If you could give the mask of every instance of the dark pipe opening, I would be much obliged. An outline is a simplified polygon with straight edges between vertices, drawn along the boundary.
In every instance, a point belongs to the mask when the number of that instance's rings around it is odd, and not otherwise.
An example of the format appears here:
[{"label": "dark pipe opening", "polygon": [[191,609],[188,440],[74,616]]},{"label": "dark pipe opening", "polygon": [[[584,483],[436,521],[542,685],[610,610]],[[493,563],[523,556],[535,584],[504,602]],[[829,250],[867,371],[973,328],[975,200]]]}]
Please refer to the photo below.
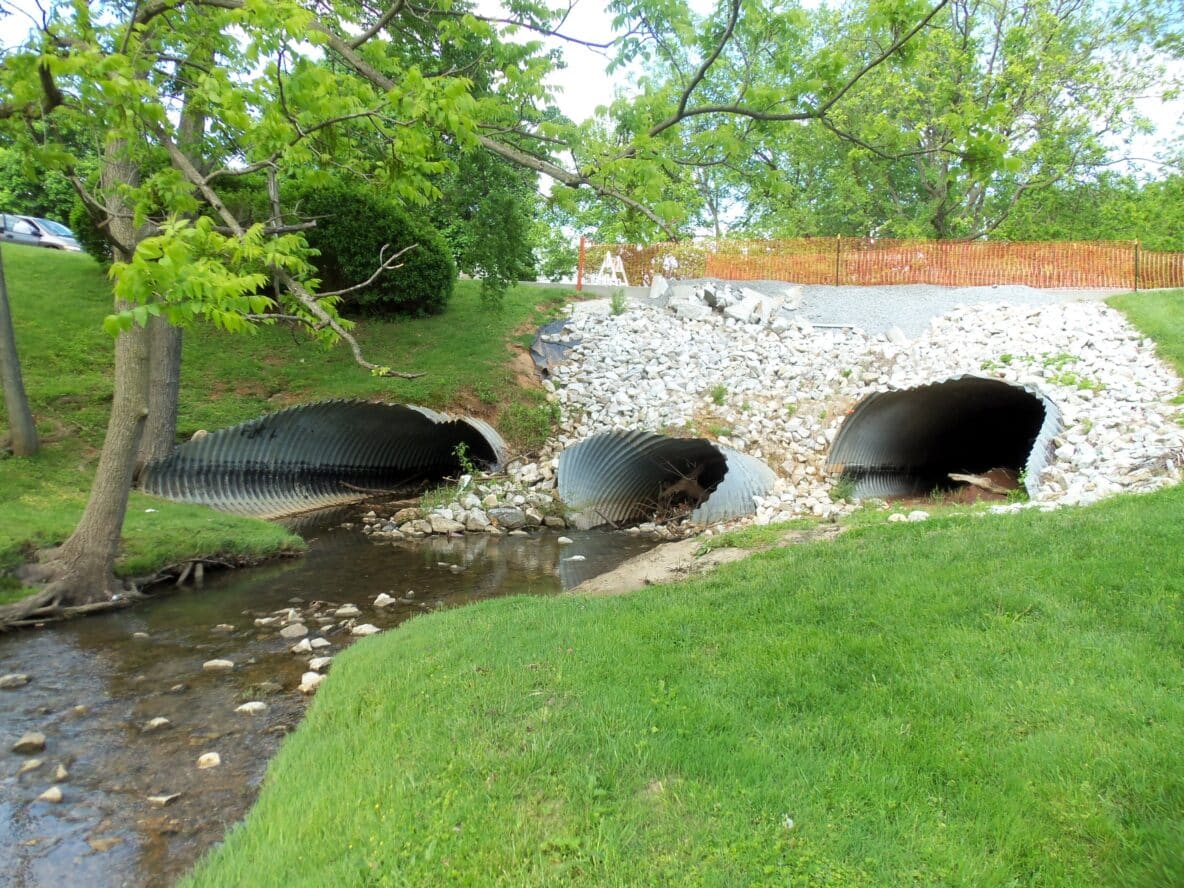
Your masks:
[{"label": "dark pipe opening", "polygon": [[1047,402],[1025,389],[996,380],[967,377],[906,390],[874,394],[863,400],[842,425],[831,451],[828,467],[855,482],[855,496],[915,496],[962,486],[949,478],[951,473],[981,475],[995,469],[1006,469],[1018,476],[1026,469],[1047,415]]},{"label": "dark pipe opening", "polygon": [[202,503],[230,512],[278,517],[358,499],[377,491],[404,493],[461,473],[468,463],[490,466],[500,463],[504,445],[494,429],[474,418],[456,419],[411,405],[334,401],[291,408],[212,434],[179,447],[169,456],[146,466],[140,482],[146,491],[171,499]]}]

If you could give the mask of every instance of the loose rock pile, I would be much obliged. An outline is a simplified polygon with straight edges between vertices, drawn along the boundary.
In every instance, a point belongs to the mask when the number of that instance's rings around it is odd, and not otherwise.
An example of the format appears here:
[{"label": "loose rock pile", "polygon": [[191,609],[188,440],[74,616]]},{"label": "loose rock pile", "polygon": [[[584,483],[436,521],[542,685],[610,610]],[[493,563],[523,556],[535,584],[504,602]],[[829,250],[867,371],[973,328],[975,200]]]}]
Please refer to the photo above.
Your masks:
[{"label": "loose rock pile", "polygon": [[377,506],[362,517],[363,532],[375,541],[398,541],[421,538],[434,534],[473,533],[523,535],[532,529],[543,527],[561,529],[567,526],[562,514],[562,507],[555,495],[554,466],[549,462],[542,465],[517,461],[507,466],[507,475],[494,479],[475,480],[470,474],[459,478],[450,501],[433,506],[405,507],[382,515]]},{"label": "loose rock pile", "polygon": [[818,328],[793,315],[793,289],[779,299],[733,287],[675,287],[664,307],[633,306],[618,316],[592,302],[578,305],[565,331],[573,345],[571,357],[545,384],[563,409],[562,431],[538,465],[540,477],[561,449],[591,435],[608,429],[642,429],[707,437],[761,458],[783,477],[776,493],[757,502],[757,524],[807,515],[830,516],[856,506],[830,500],[834,480],[825,472],[826,455],[847,412],[872,392],[909,388],[967,374],[988,376],[1038,389],[1060,408],[1066,428],[1039,483],[1035,505],[1084,504],[1117,492],[1154,489],[1179,480],[1184,454],[1184,430],[1177,421],[1182,409],[1168,402],[1180,391],[1180,379],[1154,355],[1154,344],[1134,330],[1117,311],[1097,302],[1070,302],[1035,308],[994,304],[965,306],[932,321],[927,331],[912,341],[897,329],[875,337],[853,328]]}]

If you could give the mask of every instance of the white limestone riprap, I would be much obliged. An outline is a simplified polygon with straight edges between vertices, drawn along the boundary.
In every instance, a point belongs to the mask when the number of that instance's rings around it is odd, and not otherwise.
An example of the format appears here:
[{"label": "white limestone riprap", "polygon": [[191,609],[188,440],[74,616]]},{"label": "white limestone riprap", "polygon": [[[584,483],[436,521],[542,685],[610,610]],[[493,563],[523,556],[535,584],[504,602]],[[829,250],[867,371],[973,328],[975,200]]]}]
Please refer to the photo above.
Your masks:
[{"label": "white limestone riprap", "polygon": [[[665,305],[634,305],[621,313],[575,312],[565,333],[580,342],[545,384],[563,410],[562,431],[539,461],[543,469],[553,469],[552,458],[565,447],[596,433],[613,429],[646,429],[662,433],[702,435],[765,460],[782,478],[774,495],[758,500],[757,523],[810,515],[827,516],[853,507],[832,502],[825,457],[847,412],[872,392],[909,388],[968,374],[987,376],[1037,389],[1059,407],[1065,424],[1054,455],[1040,478],[1034,505],[1084,504],[1118,492],[1149,490],[1179,481],[1184,460],[1184,429],[1178,420],[1183,408],[1170,402],[1181,391],[1181,381],[1120,313],[1095,300],[1042,305],[968,304],[932,320],[923,334],[911,339],[898,329],[874,336],[852,327],[817,328],[795,314],[792,288],[784,300],[758,303],[752,295],[706,300],[701,287],[691,294],[680,292]],[[751,310],[726,310],[749,299]]]}]

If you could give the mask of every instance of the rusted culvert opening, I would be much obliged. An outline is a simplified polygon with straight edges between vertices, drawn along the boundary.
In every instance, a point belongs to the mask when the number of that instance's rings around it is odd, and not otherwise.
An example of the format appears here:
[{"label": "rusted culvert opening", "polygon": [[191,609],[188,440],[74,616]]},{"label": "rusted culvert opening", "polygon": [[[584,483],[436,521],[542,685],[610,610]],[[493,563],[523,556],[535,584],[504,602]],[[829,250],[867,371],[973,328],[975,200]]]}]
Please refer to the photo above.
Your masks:
[{"label": "rusted culvert opening", "polygon": [[1037,480],[1052,451],[1052,440],[1060,429],[1060,415],[1055,405],[1038,392],[994,379],[967,376],[909,389],[872,394],[860,402],[842,425],[829,455],[828,470],[852,481],[856,498],[924,496],[933,492],[953,490],[964,484],[950,475],[982,476],[1002,469],[1023,480],[1030,494],[1035,494]]},{"label": "rusted culvert opening", "polygon": [[499,466],[506,448],[497,432],[481,420],[469,417],[454,418],[418,406],[351,401],[330,401],[287,409],[211,434],[178,447],[166,458],[147,465],[139,481],[143,490],[170,500],[201,503],[231,513],[276,518],[361,500],[371,493],[411,491],[459,474],[463,468],[460,453],[479,466]]},{"label": "rusted culvert opening", "polygon": [[763,462],[740,452],[697,438],[674,438],[641,431],[613,431],[595,435],[564,450],[559,459],[558,492],[566,507],[574,512],[573,522],[582,529],[607,524],[619,526],[650,520],[664,521],[685,516],[698,523],[715,523],[755,512],[754,496],[770,493],[777,477]]}]

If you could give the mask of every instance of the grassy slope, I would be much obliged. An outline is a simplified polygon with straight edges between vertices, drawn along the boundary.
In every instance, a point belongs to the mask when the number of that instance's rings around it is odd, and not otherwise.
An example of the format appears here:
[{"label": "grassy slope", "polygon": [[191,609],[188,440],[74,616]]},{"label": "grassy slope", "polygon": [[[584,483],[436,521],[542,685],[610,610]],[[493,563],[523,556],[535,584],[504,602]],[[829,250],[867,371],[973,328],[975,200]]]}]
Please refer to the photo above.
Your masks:
[{"label": "grassy slope", "polygon": [[[285,743],[252,814],[195,872],[188,885],[249,885],[258,874],[292,885],[558,884],[819,885],[1159,885],[1184,883],[1184,562],[1179,550],[1184,488],[1077,509],[999,517],[967,516],[853,529],[834,542],[767,552],[697,581],[612,599],[501,600],[421,618],[342,653],[302,727]],[[1157,331],[1166,355],[1184,343],[1179,321]]]},{"label": "grassy slope", "polygon": [[[294,403],[334,397],[382,397],[444,408],[458,402],[474,408],[501,405],[511,429],[520,431],[526,443],[545,426],[547,411],[537,393],[517,391],[506,357],[509,332],[551,311],[564,300],[560,291],[524,289],[513,292],[500,312],[483,310],[474,284],[463,282],[445,315],[416,321],[362,323],[357,334],[370,355],[380,362],[427,373],[417,381],[375,379],[353,364],[344,348],[327,351],[283,329],[267,329],[254,336],[236,338],[208,330],[186,334],[179,433],[224,427]],[[0,458],[0,604],[24,593],[1,575],[37,547],[61,541],[70,532],[81,513],[103,437],[111,396],[112,342],[99,325],[110,308],[110,286],[90,257],[5,245],[4,261],[26,386],[46,446],[35,459]],[[119,570],[137,576],[186,557],[218,554],[260,557],[302,545],[298,539],[274,525],[133,495],[125,528],[125,551]]]}]

